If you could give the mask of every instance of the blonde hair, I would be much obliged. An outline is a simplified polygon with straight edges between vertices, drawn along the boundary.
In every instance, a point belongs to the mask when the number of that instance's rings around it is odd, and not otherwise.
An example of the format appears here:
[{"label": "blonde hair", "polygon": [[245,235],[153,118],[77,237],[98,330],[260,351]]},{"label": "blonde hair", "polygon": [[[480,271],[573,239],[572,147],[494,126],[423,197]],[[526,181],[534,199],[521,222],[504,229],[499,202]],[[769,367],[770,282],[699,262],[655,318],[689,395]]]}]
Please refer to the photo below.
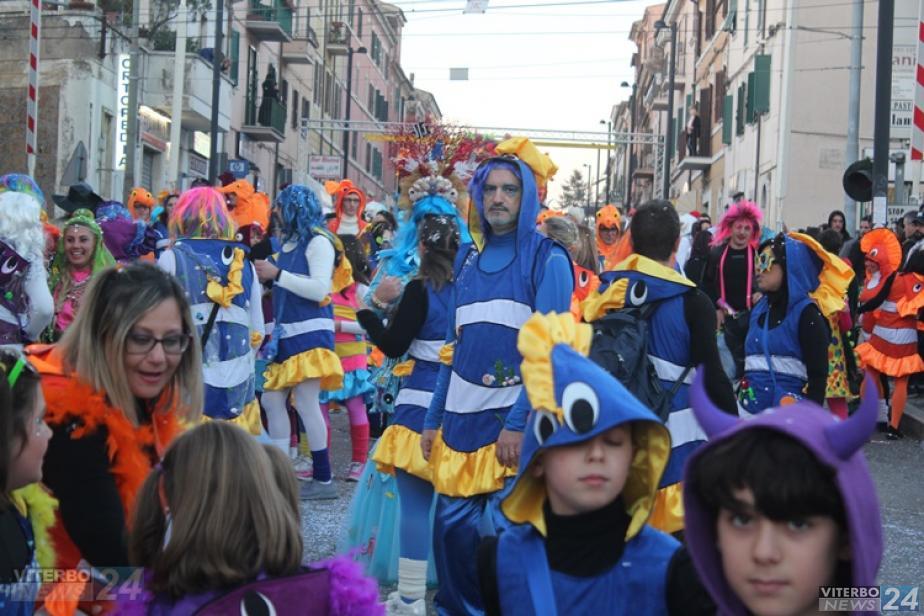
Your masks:
[{"label": "blonde hair", "polygon": [[[302,541],[297,505],[297,487],[279,485],[274,461],[253,437],[235,425],[219,420],[200,425],[176,439],[166,453],[161,466],[149,475],[138,496],[130,541],[130,554],[133,565],[149,568],[152,575],[149,589],[156,593],[165,593],[176,599],[191,594],[237,586],[253,580],[262,572],[270,576],[288,575],[298,570],[302,556]],[[169,536],[165,509],[170,510]]]},{"label": "blonde hair", "polygon": [[595,273],[599,273],[599,259],[594,232],[588,225],[577,225],[578,236],[578,241],[575,245],[572,254],[573,259],[578,265]]},{"label": "blonde hair", "polygon": [[185,293],[174,278],[154,265],[139,264],[119,269],[109,268],[94,275],[73,323],[66,331],[59,344],[66,369],[96,390],[105,393],[111,405],[121,410],[133,424],[138,425],[138,401],[132,393],[125,373],[124,360],[126,338],[137,321],[162,302],[171,299],[177,301],[183,326],[183,332],[193,337],[188,347],[183,353],[171,380],[158,401],[158,410],[175,406],[179,415],[189,421],[197,421],[201,413],[204,399],[201,352],[196,330]]}]

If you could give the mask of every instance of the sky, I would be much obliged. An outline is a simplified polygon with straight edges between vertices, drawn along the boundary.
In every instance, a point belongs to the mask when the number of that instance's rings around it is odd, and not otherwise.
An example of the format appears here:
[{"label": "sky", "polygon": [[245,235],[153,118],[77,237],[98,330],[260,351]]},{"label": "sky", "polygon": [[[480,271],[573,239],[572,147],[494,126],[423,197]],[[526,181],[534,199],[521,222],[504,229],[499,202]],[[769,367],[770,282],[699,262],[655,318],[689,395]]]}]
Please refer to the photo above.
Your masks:
[{"label": "sky", "polygon": [[[408,18],[402,34],[401,64],[406,74],[414,74],[415,86],[433,93],[448,123],[486,127],[597,131],[605,133],[606,127],[599,122],[608,119],[612,106],[627,99],[632,90],[619,86],[623,82],[633,83],[631,57],[637,48],[627,39],[632,23],[642,17],[644,7],[658,2],[581,0],[489,0],[486,14],[463,14],[464,0],[394,0]],[[549,190],[550,200],[558,199],[564,182],[576,168],[586,177],[585,163],[591,165],[591,173],[596,180],[597,149],[544,148],[560,168]],[[450,67],[469,68],[469,81],[449,81]],[[520,8],[500,8],[513,5],[536,5]],[[601,165],[605,165],[605,153],[601,153]]]}]

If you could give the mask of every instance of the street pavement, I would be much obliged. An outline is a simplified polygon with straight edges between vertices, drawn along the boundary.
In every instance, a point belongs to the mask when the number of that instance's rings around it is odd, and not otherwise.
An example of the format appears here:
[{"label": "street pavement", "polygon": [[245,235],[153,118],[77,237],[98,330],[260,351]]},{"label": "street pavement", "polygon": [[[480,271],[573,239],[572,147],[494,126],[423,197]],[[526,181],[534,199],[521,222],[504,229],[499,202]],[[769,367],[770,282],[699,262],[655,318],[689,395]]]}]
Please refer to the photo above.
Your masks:
[{"label": "street pavement", "polygon": [[[924,587],[924,443],[912,436],[896,441],[888,441],[879,433],[865,447],[865,452],[876,483],[881,508],[886,546],[879,579],[882,584],[915,584]],[[350,445],[348,420],[346,413],[332,413],[332,465],[340,499],[333,501],[310,501],[302,503],[302,530],[305,543],[306,560],[312,562],[334,555],[347,516],[353,491],[357,484],[344,481],[350,461]],[[924,434],[924,398],[909,398],[909,406],[903,426],[906,432],[919,435]]]}]

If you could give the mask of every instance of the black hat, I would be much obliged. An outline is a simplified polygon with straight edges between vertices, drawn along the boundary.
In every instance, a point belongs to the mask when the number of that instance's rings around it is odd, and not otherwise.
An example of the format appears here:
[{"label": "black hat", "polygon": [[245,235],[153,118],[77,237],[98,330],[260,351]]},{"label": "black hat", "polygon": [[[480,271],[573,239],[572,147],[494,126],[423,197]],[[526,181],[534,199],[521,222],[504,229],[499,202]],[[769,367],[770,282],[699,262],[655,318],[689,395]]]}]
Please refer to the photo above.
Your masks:
[{"label": "black hat", "polygon": [[103,199],[95,193],[90,185],[84,182],[80,182],[70,186],[67,195],[53,195],[53,200],[57,206],[69,213],[73,213],[79,209],[84,208],[94,212]]}]

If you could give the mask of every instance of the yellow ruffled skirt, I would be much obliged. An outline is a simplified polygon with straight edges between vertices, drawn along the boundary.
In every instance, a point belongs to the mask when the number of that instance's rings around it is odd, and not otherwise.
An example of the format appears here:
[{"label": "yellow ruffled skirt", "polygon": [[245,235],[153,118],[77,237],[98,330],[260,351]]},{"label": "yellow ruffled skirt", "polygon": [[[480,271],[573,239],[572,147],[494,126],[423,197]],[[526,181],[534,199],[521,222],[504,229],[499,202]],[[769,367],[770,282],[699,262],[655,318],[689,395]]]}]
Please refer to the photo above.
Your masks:
[{"label": "yellow ruffled skirt", "polygon": [[320,378],[322,390],[333,391],[341,388],[344,374],[340,359],[333,350],[322,348],[315,348],[290,357],[281,363],[269,363],[264,373],[265,382],[264,391],[281,390],[290,388],[309,379]]},{"label": "yellow ruffled skirt", "polygon": [[431,467],[423,457],[420,444],[421,435],[407,426],[399,425],[391,425],[384,432],[379,440],[372,457],[379,472],[394,475],[396,468],[427,481],[432,481],[432,474]]},{"label": "yellow ruffled skirt", "polygon": [[442,432],[438,432],[431,453],[430,462],[432,469],[432,482],[436,491],[441,494],[453,497],[464,497],[495,492],[503,488],[505,479],[516,475],[516,469],[500,464],[496,456],[496,443],[491,443],[473,452],[464,453],[452,449],[443,441]]}]

